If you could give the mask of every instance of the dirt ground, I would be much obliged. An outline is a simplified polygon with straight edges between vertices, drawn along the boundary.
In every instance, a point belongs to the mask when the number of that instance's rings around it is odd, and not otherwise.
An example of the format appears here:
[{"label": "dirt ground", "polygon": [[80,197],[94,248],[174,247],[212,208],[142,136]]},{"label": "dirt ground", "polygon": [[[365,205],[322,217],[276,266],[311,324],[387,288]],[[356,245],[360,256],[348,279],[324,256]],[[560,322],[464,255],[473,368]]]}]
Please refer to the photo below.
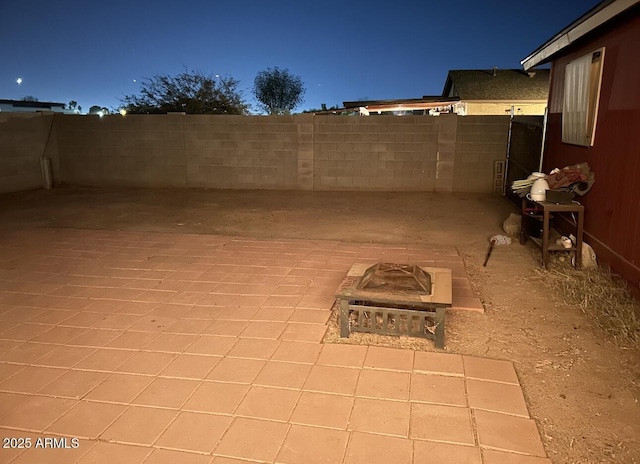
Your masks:
[{"label": "dirt ground", "polygon": [[[548,455],[554,463],[640,463],[640,348],[619,345],[603,334],[578,308],[562,304],[560,295],[544,285],[534,271],[538,265],[541,253],[531,245],[514,244],[495,248],[487,267],[482,267],[490,236],[502,232],[501,224],[514,208],[501,197],[464,194],[244,191],[168,189],[155,190],[62,188],[0,195],[0,241],[3,228],[28,228],[37,227],[107,229],[288,238],[339,240],[343,241],[446,245],[456,247],[463,259],[474,290],[484,303],[487,313],[452,312],[447,316],[446,352],[510,360],[515,364],[532,417],[537,421]],[[364,339],[371,343],[386,343],[380,339]],[[427,343],[425,349],[435,349]]]}]

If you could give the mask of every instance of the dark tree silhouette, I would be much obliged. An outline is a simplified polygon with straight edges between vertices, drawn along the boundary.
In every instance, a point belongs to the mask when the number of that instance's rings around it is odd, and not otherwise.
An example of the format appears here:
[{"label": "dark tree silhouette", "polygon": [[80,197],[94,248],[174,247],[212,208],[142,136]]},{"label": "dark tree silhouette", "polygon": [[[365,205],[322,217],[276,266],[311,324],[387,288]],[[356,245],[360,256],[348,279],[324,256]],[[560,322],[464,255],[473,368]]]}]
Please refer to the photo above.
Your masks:
[{"label": "dark tree silhouette", "polygon": [[305,90],[302,80],[299,76],[291,74],[287,69],[281,69],[276,67],[267,69],[258,73],[254,81],[253,93],[262,110],[270,114],[288,114],[296,107],[302,103]]},{"label": "dark tree silhouette", "polygon": [[246,114],[249,106],[243,100],[241,94],[238,90],[239,82],[231,77],[214,77],[195,71],[186,70],[176,76],[164,75],[158,75],[143,80],[139,95],[126,95],[121,101],[127,113],[140,114],[162,114],[170,112],[183,112],[191,114]]}]

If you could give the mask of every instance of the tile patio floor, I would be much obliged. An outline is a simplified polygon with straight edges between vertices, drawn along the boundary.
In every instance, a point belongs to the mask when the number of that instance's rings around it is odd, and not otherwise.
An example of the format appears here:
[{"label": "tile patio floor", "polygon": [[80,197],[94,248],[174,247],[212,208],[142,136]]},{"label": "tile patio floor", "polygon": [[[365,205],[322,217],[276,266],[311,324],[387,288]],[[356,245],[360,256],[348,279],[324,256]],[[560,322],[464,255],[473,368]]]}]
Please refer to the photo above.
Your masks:
[{"label": "tile patio floor", "polygon": [[[480,302],[473,295],[456,250],[322,241],[261,240],[208,236],[106,231],[31,229],[22,231],[0,231],[0,437],[31,438],[32,449],[0,449],[0,463],[146,463],[226,464],[246,462],[312,463],[548,463],[535,423],[530,416],[512,363],[434,352],[418,352],[377,347],[321,344],[335,291],[353,262],[394,261],[453,268],[455,308],[482,310]],[[79,438],[78,448],[56,449],[35,447],[42,438]]]}]

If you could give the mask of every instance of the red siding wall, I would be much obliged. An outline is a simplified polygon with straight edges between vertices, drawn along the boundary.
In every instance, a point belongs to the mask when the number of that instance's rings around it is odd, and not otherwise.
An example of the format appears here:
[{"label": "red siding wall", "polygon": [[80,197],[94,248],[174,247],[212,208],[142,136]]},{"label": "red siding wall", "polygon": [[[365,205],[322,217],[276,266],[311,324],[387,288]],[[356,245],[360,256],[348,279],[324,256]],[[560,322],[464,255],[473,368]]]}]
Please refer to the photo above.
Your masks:
[{"label": "red siding wall", "polygon": [[[553,61],[552,66],[548,124],[544,158],[544,171],[548,172],[555,167],[562,167],[584,161],[588,162],[595,174],[595,183],[590,192],[579,200],[585,205],[585,240],[595,249],[600,261],[605,262],[631,282],[635,289],[640,288],[640,8],[636,7],[623,17],[615,19]],[[564,67],[569,61],[604,46],[606,47],[594,147],[584,147],[562,143],[562,111],[564,76]]]}]

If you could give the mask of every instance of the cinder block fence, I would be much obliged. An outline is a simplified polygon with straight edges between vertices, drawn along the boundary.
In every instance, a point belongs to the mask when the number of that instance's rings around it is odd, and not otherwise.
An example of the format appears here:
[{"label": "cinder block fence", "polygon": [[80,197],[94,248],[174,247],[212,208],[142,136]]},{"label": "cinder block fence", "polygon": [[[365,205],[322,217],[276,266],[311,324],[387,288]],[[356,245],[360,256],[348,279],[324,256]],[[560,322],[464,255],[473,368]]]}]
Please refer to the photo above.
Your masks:
[{"label": "cinder block fence", "polygon": [[113,115],[104,117],[71,115],[18,115],[7,113],[0,115],[0,193],[41,187],[40,157],[51,157],[54,184],[67,184],[88,186],[195,187],[230,189],[375,190],[398,191],[493,192],[494,160],[504,160],[507,147],[509,116],[381,116],[359,117],[299,115],[291,116],[232,116],[171,114],[163,115]]}]

